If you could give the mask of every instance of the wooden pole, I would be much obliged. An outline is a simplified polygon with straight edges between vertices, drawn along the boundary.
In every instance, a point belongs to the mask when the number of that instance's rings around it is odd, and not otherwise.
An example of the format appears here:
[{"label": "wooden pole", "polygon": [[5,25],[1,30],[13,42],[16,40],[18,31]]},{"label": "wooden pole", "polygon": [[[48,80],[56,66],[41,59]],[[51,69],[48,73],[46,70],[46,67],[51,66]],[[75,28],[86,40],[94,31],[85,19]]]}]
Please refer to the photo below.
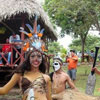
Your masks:
[{"label": "wooden pole", "polygon": [[[23,14],[22,19],[22,25],[21,25],[24,29],[25,25],[24,23],[25,21],[25,16]],[[24,52],[22,48],[21,47],[21,52],[22,56],[21,59],[21,63],[22,63],[24,59],[24,55],[23,54]],[[25,38],[23,31],[21,34],[21,40],[24,40]]]}]

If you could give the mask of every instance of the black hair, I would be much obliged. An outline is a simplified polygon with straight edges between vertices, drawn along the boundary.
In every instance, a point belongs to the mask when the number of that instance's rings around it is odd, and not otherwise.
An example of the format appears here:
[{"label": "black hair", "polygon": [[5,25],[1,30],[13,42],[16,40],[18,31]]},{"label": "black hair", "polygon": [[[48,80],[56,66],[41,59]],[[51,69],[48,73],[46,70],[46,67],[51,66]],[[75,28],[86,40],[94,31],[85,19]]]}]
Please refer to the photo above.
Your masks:
[{"label": "black hair", "polygon": [[17,33],[13,32],[12,31],[12,35],[15,35]]},{"label": "black hair", "polygon": [[[20,65],[19,66],[15,72],[16,73],[21,73],[23,75],[25,71],[31,71],[30,57],[30,55],[34,52],[36,51],[29,51],[29,52],[24,62]],[[43,55],[42,56],[42,62],[39,67],[40,72],[45,73],[46,69],[45,62]]]},{"label": "black hair", "polygon": [[75,53],[75,50],[71,50],[69,51]]}]

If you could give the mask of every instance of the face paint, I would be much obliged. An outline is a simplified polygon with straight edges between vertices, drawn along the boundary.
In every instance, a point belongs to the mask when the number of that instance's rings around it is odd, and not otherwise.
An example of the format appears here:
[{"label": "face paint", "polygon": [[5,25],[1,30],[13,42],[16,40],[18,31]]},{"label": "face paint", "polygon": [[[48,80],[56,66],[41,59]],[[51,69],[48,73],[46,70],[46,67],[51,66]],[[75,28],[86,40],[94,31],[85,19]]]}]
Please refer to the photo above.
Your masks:
[{"label": "face paint", "polygon": [[33,52],[30,56],[30,64],[31,64],[37,67],[38,66],[41,64],[42,60],[42,56],[40,52]]},{"label": "face paint", "polygon": [[60,69],[60,63],[56,61],[54,61],[53,66],[54,66],[54,70],[57,71]]}]

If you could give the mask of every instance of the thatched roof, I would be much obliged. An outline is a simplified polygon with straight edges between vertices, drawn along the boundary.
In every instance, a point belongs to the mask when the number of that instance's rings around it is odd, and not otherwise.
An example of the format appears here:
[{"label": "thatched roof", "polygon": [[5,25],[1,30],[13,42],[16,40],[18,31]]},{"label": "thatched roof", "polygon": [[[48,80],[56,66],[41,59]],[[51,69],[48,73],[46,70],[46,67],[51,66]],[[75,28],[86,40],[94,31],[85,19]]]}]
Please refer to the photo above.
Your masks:
[{"label": "thatched roof", "polygon": [[52,40],[57,40],[57,35],[52,26],[52,24],[51,24],[49,19],[47,15],[44,11],[42,7],[37,1],[38,0],[0,0],[0,21],[9,20],[10,18],[15,16],[19,14],[26,13],[27,13],[29,18],[32,18],[34,15],[35,14],[39,16],[39,22],[40,20],[43,26],[44,24],[43,28],[44,27]]}]

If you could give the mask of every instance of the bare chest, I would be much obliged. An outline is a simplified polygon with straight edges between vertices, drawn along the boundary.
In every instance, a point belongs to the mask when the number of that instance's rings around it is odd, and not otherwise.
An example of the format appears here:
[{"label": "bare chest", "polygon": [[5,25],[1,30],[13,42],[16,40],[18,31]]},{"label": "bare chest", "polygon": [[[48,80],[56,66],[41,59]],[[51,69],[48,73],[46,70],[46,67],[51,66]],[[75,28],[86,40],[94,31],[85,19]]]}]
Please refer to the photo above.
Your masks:
[{"label": "bare chest", "polygon": [[65,76],[62,74],[54,74],[53,77],[53,82],[60,85],[60,84],[64,84],[66,80]]}]

